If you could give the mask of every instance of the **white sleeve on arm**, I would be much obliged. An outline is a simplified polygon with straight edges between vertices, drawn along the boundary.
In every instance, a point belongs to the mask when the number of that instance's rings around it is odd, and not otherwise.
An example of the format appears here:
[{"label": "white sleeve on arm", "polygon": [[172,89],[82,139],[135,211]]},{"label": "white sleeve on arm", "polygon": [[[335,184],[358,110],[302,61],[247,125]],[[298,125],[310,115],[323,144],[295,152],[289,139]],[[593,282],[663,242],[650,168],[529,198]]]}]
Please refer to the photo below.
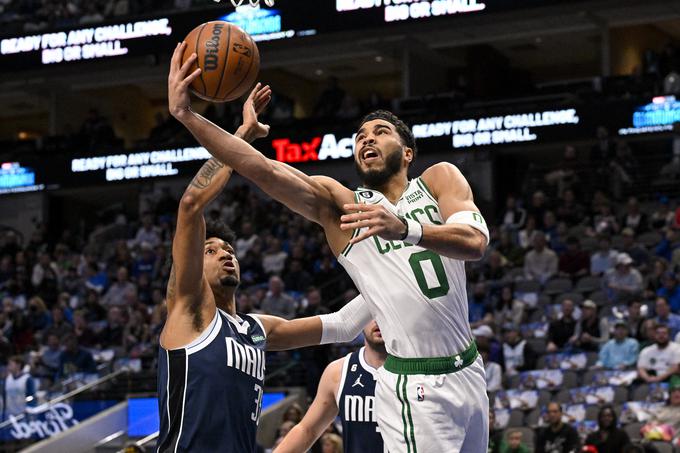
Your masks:
[{"label": "white sleeve on arm", "polygon": [[320,344],[339,343],[348,342],[355,339],[367,324],[371,321],[372,317],[367,303],[360,294],[337,312],[320,316],[322,324],[322,335]]}]

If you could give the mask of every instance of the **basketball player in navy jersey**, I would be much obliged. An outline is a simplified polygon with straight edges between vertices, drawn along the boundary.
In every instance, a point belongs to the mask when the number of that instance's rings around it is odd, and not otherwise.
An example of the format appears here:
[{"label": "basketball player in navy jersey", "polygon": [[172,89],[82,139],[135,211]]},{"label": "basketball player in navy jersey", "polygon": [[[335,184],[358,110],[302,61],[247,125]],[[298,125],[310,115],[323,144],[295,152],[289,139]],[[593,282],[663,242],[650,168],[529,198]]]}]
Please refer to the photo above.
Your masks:
[{"label": "basketball player in navy jersey", "polygon": [[384,449],[383,441],[377,427],[375,408],[375,392],[376,370],[384,364],[387,354],[384,341],[376,322],[372,321],[364,330],[364,347],[328,365],[320,381],[317,394],[302,421],[289,432],[274,453],[297,453],[307,451],[321,436],[329,425],[339,414],[342,424],[343,446],[345,453],[383,453]]},{"label": "basketball player in navy jersey", "polygon": [[[208,204],[220,193],[230,177],[232,169],[211,158],[202,167],[187,188],[180,202],[172,251],[173,265],[168,284],[167,299],[168,316],[160,338],[158,381],[160,424],[157,452],[192,452],[251,453],[256,451],[256,432],[264,386],[265,350],[281,350],[352,339],[371,318],[360,296],[335,315],[345,312],[342,323],[324,322],[325,315],[288,321],[277,317],[261,315],[240,315],[235,312],[235,292],[240,281],[240,268],[233,248],[234,234],[221,223],[206,224],[203,213]],[[244,123],[235,134],[248,142],[267,135],[269,127],[258,122],[258,115],[270,101],[270,88],[257,85],[244,105]],[[180,69],[179,55],[175,53],[172,63],[180,73],[186,73],[193,62],[193,57]],[[169,90],[179,83],[171,77],[169,81]]]}]

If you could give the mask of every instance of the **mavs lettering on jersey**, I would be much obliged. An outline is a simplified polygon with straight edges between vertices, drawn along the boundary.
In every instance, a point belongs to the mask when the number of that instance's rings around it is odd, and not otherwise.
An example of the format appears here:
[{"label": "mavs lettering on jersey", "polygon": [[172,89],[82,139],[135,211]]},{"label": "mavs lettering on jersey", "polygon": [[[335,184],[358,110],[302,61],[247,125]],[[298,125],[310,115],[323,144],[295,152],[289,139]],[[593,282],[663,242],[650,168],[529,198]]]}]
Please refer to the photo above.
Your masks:
[{"label": "mavs lettering on jersey", "polygon": [[260,414],[265,372],[265,332],[257,317],[245,315],[235,318],[219,309],[210,325],[196,340],[186,347],[174,350],[160,348],[158,378],[160,427],[157,452],[200,452],[217,451],[228,453],[253,453],[256,448],[255,436]]},{"label": "mavs lettering on jersey", "polygon": [[342,375],[338,395],[338,407],[343,429],[343,443],[345,453],[382,452],[384,448],[382,438],[378,429],[375,408],[375,376],[376,370],[366,363],[364,356],[364,347],[359,350],[347,356],[343,365]]}]

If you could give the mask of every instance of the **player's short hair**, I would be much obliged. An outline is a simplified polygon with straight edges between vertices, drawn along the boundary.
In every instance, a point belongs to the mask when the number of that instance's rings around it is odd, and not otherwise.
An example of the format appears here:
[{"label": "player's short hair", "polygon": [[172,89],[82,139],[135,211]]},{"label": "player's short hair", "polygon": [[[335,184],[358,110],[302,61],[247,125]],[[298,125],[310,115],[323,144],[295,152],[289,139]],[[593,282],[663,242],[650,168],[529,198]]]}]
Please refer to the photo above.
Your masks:
[{"label": "player's short hair", "polygon": [[221,239],[225,242],[233,245],[236,239],[236,236],[233,230],[230,229],[223,221],[219,220],[206,220],[206,239],[213,237]]},{"label": "player's short hair", "polygon": [[359,124],[359,128],[367,122],[372,120],[381,119],[390,123],[394,126],[402,141],[406,146],[412,149],[414,158],[414,161],[417,155],[417,149],[414,135],[411,130],[403,121],[390,111],[384,110],[377,110],[370,113],[363,117]]}]

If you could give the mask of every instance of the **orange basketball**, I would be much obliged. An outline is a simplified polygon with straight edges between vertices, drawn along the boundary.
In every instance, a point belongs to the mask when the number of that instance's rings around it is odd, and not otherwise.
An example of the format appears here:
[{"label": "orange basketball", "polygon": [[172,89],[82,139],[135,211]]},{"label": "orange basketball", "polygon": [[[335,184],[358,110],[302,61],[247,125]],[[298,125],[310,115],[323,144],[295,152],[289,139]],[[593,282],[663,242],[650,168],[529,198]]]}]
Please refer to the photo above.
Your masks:
[{"label": "orange basketball", "polygon": [[[191,91],[200,98],[214,102],[224,102],[236,99],[245,94],[254,84],[259,72],[260,60],[258,48],[250,35],[237,26],[224,21],[211,21],[200,25],[191,31],[185,39],[187,44],[181,62],[186,61],[194,52],[198,56],[196,63],[201,69],[201,74],[191,84]],[[195,64],[189,73],[195,69]]]}]

